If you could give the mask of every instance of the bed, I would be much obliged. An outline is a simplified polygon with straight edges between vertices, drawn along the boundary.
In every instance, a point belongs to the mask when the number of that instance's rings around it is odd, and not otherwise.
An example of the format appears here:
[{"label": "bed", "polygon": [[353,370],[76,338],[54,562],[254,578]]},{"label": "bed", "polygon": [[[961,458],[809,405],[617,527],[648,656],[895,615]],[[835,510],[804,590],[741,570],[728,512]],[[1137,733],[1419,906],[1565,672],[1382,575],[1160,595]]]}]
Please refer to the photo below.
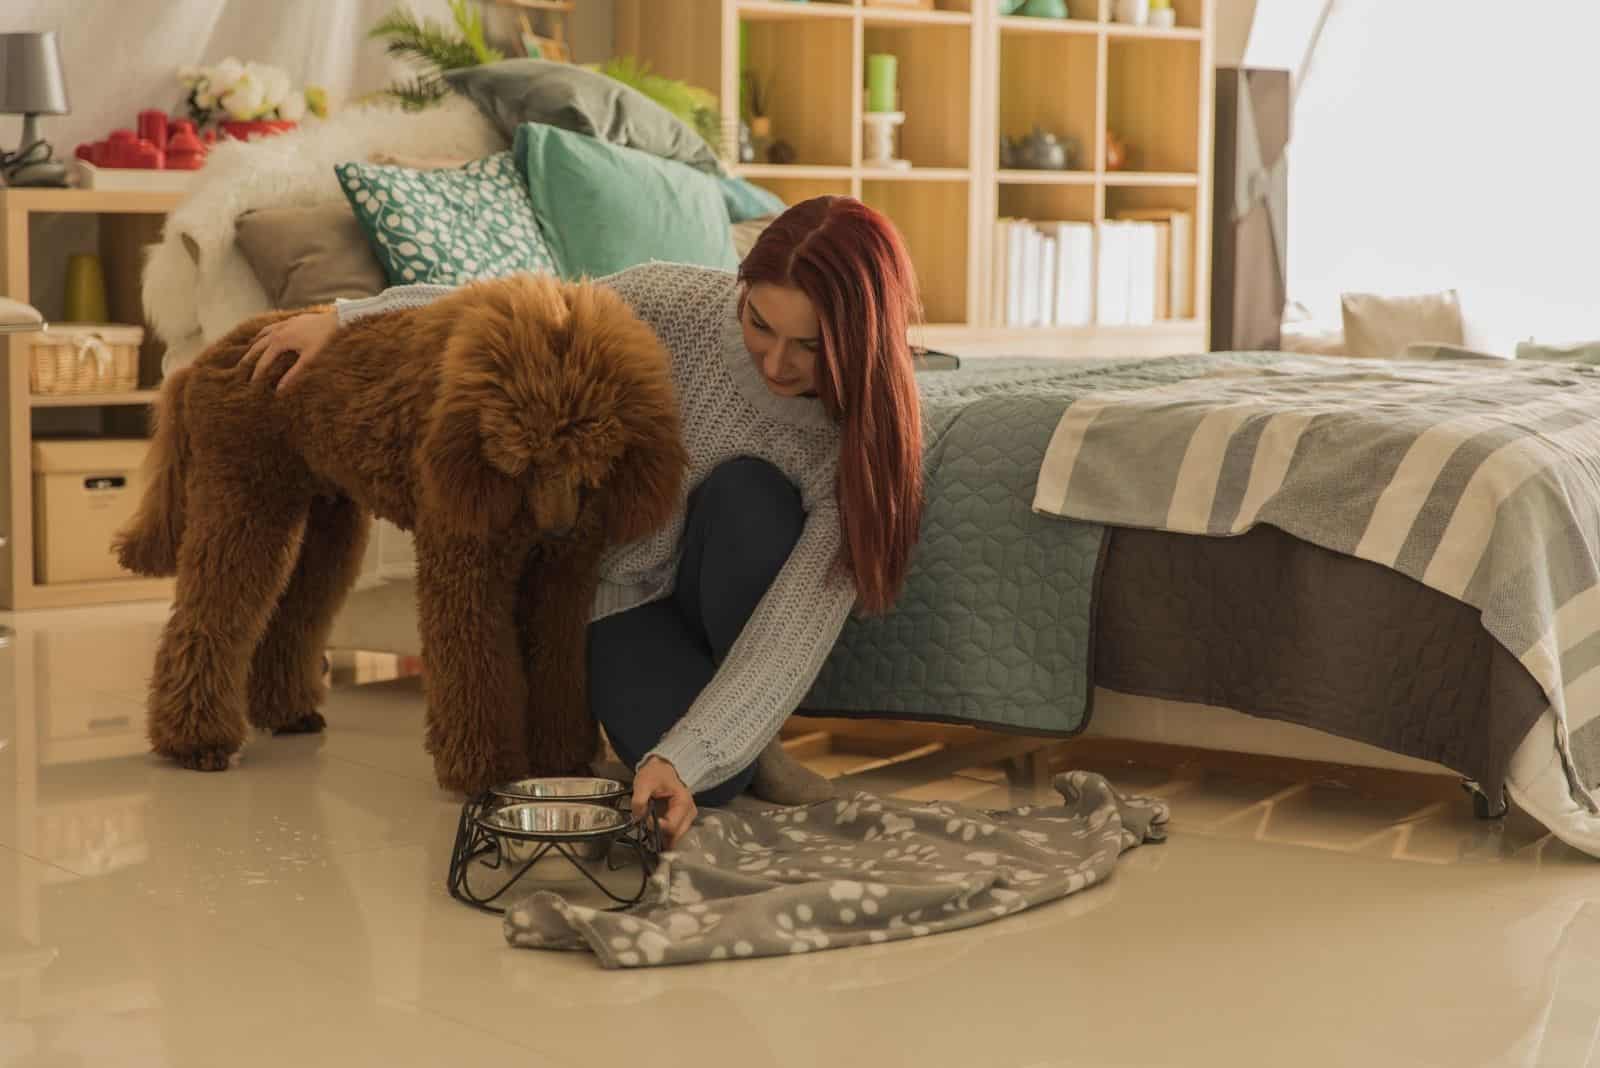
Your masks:
[{"label": "bed", "polygon": [[[1221,536],[1160,529],[1160,523],[1095,523],[1064,517],[1036,504],[1041,472],[1076,400],[1165,393],[1239,367],[1315,376],[1288,357],[1252,354],[1141,360],[971,360],[962,369],[919,374],[926,427],[927,508],[923,534],[902,601],[888,617],[852,620],[803,707],[806,713],[953,722],[1050,736],[1099,735],[1457,775],[1477,793],[1482,814],[1497,814],[1507,792],[1565,840],[1590,852],[1600,852],[1591,817],[1568,785],[1545,690],[1524,664],[1484,626],[1480,609],[1389,567],[1298,538],[1267,522]],[[405,539],[387,530],[369,551],[369,571],[340,621],[334,640],[358,648],[416,651]],[[1147,461],[1125,439],[1117,447],[1129,473]],[[1340,361],[1340,375],[1373,373]]]}]

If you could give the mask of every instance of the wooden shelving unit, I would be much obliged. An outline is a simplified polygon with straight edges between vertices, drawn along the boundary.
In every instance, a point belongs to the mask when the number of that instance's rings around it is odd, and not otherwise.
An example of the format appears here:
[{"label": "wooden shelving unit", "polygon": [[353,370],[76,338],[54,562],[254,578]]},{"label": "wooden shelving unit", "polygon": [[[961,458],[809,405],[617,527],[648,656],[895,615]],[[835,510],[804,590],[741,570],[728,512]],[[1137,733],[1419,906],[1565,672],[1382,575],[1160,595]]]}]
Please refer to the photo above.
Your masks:
[{"label": "wooden shelving unit", "polygon": [[[130,578],[106,581],[42,584],[35,581],[31,448],[34,437],[34,413],[43,410],[98,409],[103,429],[122,437],[143,436],[148,421],[146,410],[159,393],[161,347],[148,332],[140,361],[140,390],[128,393],[36,396],[30,393],[25,334],[0,338],[0,357],[4,357],[4,373],[0,375],[0,439],[5,442],[6,460],[0,467],[0,530],[10,539],[0,553],[0,608],[19,610],[78,606],[171,597],[172,581]],[[106,279],[109,310],[113,321],[143,325],[140,284],[145,246],[157,240],[164,215],[179,203],[183,194],[49,189],[0,189],[0,294],[26,302],[30,300],[30,220],[35,216],[56,213],[99,215],[100,253]]]},{"label": "wooden shelving unit", "polygon": [[[614,0],[615,51],[644,58],[657,71],[715,90],[730,121],[740,101],[740,57],[770,85],[773,134],[796,148],[794,165],[738,165],[732,170],[791,202],[822,194],[854,195],[889,213],[907,242],[918,270],[927,322],[916,340],[970,354],[1151,355],[1206,349],[1211,221],[1211,145],[1215,0],[1174,0],[1179,26],[1169,30],[1112,23],[1112,0],[1072,0],[1070,20],[997,15],[994,0],[935,0],[932,10],[872,6],[861,0]],[[1099,222],[1125,209],[1172,208],[1193,214],[1195,306],[1201,317],[1143,327],[1006,328],[986,320],[995,222],[1002,217]],[[899,155],[913,162],[912,170],[889,172],[862,166],[865,55],[882,51],[897,54],[901,108],[908,116],[899,136]],[[1064,172],[1001,170],[998,138],[1027,134],[1035,124],[1076,139],[1083,149],[1082,169]],[[1106,170],[1104,133],[1108,128],[1132,146],[1132,157],[1122,171]]]}]

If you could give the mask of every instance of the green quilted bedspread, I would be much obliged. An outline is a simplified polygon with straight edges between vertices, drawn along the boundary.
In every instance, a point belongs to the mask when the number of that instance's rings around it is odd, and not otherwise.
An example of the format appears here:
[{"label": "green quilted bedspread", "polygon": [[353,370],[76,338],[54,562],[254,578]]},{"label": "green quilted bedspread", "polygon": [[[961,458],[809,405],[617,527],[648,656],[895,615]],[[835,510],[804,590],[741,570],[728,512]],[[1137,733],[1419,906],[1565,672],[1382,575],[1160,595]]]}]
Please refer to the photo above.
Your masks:
[{"label": "green quilted bedspread", "polygon": [[1210,361],[1205,356],[1155,360],[969,359],[961,369],[919,374],[924,413],[926,506],[921,537],[903,593],[893,612],[879,618],[852,618],[801,709],[815,713],[939,720],[1045,733],[1073,733],[1085,725],[1090,689],[1091,607],[1104,527],[1035,514],[1031,507],[1041,459],[1066,406],[1081,393],[1174,381],[1197,373]]}]

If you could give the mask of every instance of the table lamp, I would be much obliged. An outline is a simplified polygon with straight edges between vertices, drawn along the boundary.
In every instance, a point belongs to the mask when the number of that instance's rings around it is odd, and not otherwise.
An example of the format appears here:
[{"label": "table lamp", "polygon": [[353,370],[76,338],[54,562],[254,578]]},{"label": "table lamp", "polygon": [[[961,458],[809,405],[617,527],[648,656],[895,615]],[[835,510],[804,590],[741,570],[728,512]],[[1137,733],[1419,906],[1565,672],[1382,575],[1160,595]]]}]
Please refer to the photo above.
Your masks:
[{"label": "table lamp", "polygon": [[[0,340],[7,334],[38,331],[47,328],[42,316],[33,306],[0,296]],[[9,645],[14,633],[10,627],[0,624],[0,649]],[[0,548],[4,548],[8,543],[7,535],[0,530]],[[4,352],[0,349],[0,365],[3,365]]]},{"label": "table lamp", "polygon": [[65,185],[67,171],[66,164],[53,159],[52,148],[38,135],[37,116],[41,114],[66,114],[70,111],[55,31],[0,33],[0,113],[24,115],[20,145],[14,153],[0,152],[0,170],[7,184],[16,186]]}]

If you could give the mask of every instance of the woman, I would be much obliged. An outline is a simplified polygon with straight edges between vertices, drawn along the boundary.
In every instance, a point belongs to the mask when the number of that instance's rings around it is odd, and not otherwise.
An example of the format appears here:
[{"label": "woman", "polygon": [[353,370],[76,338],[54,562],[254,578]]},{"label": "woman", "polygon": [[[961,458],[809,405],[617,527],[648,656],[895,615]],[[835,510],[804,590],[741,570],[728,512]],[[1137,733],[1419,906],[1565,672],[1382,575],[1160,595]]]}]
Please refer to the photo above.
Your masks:
[{"label": "woman", "polygon": [[[670,844],[689,828],[700,805],[720,805],[750,785],[756,759],[808,691],[855,604],[877,614],[888,609],[902,586],[921,516],[921,426],[907,330],[916,309],[914,273],[899,235],[882,215],[850,197],[820,197],[791,207],[766,229],[736,273],[655,262],[600,280],[617,291],[669,348],[689,459],[687,504],[655,535],[607,552],[589,630],[590,706],[620,757],[636,770],[632,804],[637,817],[654,798],[666,802],[662,825]],[[444,287],[407,286],[282,321],[262,332],[251,349],[263,376],[283,352],[299,353],[279,388],[287,388],[342,322],[434,300]]]}]

